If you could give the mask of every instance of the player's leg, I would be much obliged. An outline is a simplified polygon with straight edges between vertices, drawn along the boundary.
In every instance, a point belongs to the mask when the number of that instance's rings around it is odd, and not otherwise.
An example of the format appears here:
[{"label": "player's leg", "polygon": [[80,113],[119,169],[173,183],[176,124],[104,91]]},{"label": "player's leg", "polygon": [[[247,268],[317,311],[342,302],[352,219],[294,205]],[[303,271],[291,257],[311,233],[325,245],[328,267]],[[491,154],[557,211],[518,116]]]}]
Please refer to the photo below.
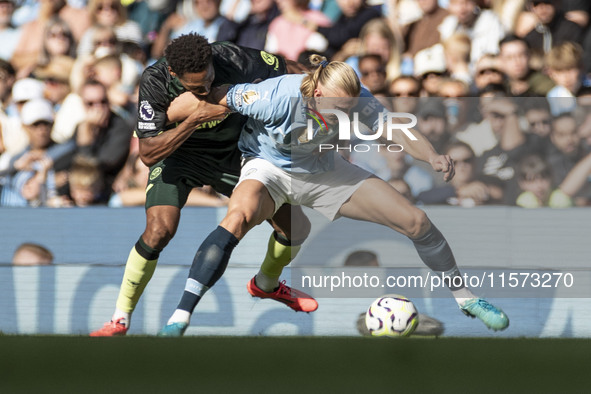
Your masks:
[{"label": "player's leg", "polygon": [[278,209],[273,218],[269,220],[275,231],[272,233],[268,243],[268,249],[264,260],[256,277],[256,283],[260,289],[267,292],[274,291],[279,285],[279,279],[284,267],[288,265],[296,256],[301,248],[301,246],[309,234],[311,225],[310,222],[303,212],[301,207],[285,204]]},{"label": "player's leg", "polygon": [[275,203],[264,185],[256,180],[245,180],[236,187],[230,199],[227,214],[218,227],[203,241],[196,254],[192,264],[183,294],[177,308],[164,328],[160,331],[159,335],[166,336],[178,336],[182,335],[190,322],[191,314],[202,297],[217,281],[224,273],[233,250],[250,229],[272,216],[275,209]]},{"label": "player's leg", "polygon": [[150,280],[155,270],[160,253],[174,236],[177,230],[180,218],[180,212],[185,203],[192,188],[184,179],[183,164],[177,164],[171,158],[152,167],[146,194],[146,225],[145,230],[131,250],[126,263],[124,274],[116,304],[115,310],[110,322],[106,323],[102,328],[92,333],[91,336],[104,336],[125,335],[130,326],[132,314],[147,284]]},{"label": "player's leg", "polygon": [[505,314],[484,300],[477,297],[466,287],[450,247],[445,238],[423,211],[413,205],[387,183],[375,177],[370,177],[364,181],[347,202],[341,206],[339,213],[344,216],[354,219],[368,221],[385,225],[405,235],[411,239],[422,261],[431,269],[438,274],[450,278],[445,281],[463,312],[480,318],[488,327],[496,330],[506,328],[509,322]]},{"label": "player's leg", "polygon": [[132,314],[146,286],[154,273],[160,253],[176,233],[180,217],[180,208],[172,206],[152,206],[146,212],[146,228],[136,244],[132,247],[126,263],[124,274],[120,288],[115,310],[110,322],[106,323],[102,328],[90,334],[92,336],[109,336],[124,335],[130,327]]},{"label": "player's leg", "polygon": [[303,212],[300,206],[295,206],[283,204],[270,221],[275,230],[269,239],[267,253],[258,273],[247,283],[247,290],[254,297],[274,299],[285,304],[296,311],[312,312],[318,308],[318,303],[310,295],[290,287],[279,280],[284,268],[293,260],[301,248],[301,244],[305,241],[310,231],[311,224]]}]

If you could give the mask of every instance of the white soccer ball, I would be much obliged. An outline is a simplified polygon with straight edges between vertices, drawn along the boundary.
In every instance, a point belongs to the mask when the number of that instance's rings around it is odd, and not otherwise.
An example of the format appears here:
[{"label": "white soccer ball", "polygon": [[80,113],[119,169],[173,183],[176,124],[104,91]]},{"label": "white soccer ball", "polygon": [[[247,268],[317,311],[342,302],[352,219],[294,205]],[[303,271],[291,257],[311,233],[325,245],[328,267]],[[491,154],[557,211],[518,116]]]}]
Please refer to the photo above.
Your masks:
[{"label": "white soccer ball", "polygon": [[393,337],[408,336],[412,334],[418,325],[418,312],[412,301],[402,295],[390,294],[376,299],[368,308],[365,319],[366,326],[372,336],[382,336]]}]

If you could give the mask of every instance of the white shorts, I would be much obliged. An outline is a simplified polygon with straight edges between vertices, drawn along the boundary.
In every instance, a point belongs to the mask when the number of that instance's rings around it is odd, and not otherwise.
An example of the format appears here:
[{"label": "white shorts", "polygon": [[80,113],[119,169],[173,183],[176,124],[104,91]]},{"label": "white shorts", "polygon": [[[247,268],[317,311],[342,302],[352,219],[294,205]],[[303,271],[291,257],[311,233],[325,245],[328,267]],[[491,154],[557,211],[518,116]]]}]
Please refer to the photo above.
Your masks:
[{"label": "white shorts", "polygon": [[267,189],[275,203],[275,212],[285,203],[309,207],[321,213],[330,220],[334,220],[339,217],[338,212],[342,206],[360,186],[364,180],[371,176],[372,174],[352,164],[339,155],[335,153],[335,165],[332,171],[310,174],[286,172],[265,160],[257,158],[247,160],[241,170],[241,174],[238,184],[246,180],[256,180],[262,183]]}]

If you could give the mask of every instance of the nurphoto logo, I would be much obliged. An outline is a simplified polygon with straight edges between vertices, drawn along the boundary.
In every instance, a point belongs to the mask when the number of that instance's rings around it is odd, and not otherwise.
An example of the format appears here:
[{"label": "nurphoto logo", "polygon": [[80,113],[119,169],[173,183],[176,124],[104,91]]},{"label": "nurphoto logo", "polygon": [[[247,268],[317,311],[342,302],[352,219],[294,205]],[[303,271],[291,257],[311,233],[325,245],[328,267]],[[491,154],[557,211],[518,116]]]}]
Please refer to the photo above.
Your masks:
[{"label": "nurphoto logo", "polygon": [[[392,112],[384,111],[379,114],[377,122],[377,129],[372,133],[367,126],[360,122],[358,112],[353,112],[351,121],[350,115],[345,112],[337,109],[329,109],[313,110],[308,107],[307,116],[306,140],[311,141],[320,133],[325,134],[329,134],[329,123],[333,127],[335,122],[331,121],[327,121],[323,115],[330,115],[326,117],[332,119],[336,118],[336,122],[338,126],[338,141],[352,141],[352,136],[361,141],[376,141],[375,143],[358,143],[353,146],[339,146],[339,144],[319,143],[319,152],[330,150],[344,150],[360,152],[365,152],[375,149],[380,150],[385,149],[389,152],[401,152],[405,149],[399,144],[394,144],[378,143],[377,140],[384,138],[388,141],[392,140],[393,130],[400,130],[412,141],[418,140],[412,133],[410,129],[416,126],[417,122],[417,118],[414,114],[408,113]],[[400,123],[405,120],[409,122]]]}]

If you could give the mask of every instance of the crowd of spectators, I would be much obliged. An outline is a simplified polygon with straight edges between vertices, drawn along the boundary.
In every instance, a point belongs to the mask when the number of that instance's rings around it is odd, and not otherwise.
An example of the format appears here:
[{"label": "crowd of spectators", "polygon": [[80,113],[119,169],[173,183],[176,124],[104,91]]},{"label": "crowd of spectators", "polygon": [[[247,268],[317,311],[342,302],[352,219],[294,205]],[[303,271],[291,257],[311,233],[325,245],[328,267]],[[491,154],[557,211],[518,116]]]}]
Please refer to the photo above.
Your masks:
[{"label": "crowd of spectators", "polygon": [[[363,84],[391,111],[415,113],[418,119],[417,127],[441,153],[449,154],[456,162],[457,176],[447,185],[423,163],[414,162],[403,153],[387,154],[380,152],[347,155],[351,161],[378,174],[416,203],[467,206],[490,204],[563,207],[591,204],[591,2],[574,0],[89,0],[0,0],[0,206],[36,206],[143,205],[147,170],[139,158],[133,131],[136,113],[138,80],[143,70],[161,56],[170,39],[194,31],[213,41],[224,40],[274,53],[305,64],[311,52],[349,63],[358,73]],[[226,202],[206,188],[194,192],[189,204],[217,206]]]}]

